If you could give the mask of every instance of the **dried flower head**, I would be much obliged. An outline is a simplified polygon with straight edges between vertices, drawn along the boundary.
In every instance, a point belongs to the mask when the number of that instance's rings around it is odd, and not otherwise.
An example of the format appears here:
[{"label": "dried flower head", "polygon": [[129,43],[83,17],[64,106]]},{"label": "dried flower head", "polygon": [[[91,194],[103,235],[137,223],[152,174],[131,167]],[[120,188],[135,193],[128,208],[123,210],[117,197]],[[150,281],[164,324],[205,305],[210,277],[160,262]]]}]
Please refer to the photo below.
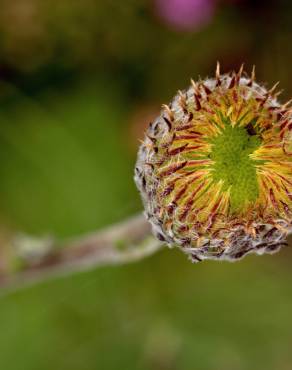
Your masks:
[{"label": "dried flower head", "polygon": [[135,174],[135,181],[141,193],[147,217],[152,225],[154,234],[170,246],[178,246],[195,261],[206,259],[238,259],[249,253],[273,253],[286,243],[286,235],[292,231],[292,111],[288,103],[281,105],[277,99],[276,85],[269,90],[255,82],[254,69],[250,77],[240,68],[239,72],[221,75],[218,63],[215,77],[197,82],[192,81],[191,86],[186,90],[177,94],[169,106],[164,106],[159,117],[150,125],[139,151]]}]

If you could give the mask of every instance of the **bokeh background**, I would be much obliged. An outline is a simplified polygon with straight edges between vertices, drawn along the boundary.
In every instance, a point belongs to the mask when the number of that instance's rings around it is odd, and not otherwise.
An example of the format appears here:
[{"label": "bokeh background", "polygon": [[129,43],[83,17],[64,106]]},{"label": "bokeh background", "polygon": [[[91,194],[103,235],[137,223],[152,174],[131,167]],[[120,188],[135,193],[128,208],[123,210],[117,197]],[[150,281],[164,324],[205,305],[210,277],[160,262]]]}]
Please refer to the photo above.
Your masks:
[{"label": "bokeh background", "polygon": [[[283,90],[282,101],[292,96],[292,1],[282,0],[109,0],[0,0],[0,255],[7,253],[5,235],[18,231],[36,235],[55,235],[60,239],[101,228],[141,210],[141,203],[132,178],[137,146],[145,127],[177,90],[188,86],[189,79],[213,75],[217,59],[221,62],[222,70],[238,69],[241,63],[250,71],[254,63],[257,67],[257,79],[271,86],[280,79]],[[137,264],[101,268],[3,294],[0,300],[0,367],[6,370],[116,370],[120,369],[133,370],[292,370],[292,253],[289,247],[274,256],[250,256],[235,264],[210,262],[193,265],[176,250],[165,250]]]}]

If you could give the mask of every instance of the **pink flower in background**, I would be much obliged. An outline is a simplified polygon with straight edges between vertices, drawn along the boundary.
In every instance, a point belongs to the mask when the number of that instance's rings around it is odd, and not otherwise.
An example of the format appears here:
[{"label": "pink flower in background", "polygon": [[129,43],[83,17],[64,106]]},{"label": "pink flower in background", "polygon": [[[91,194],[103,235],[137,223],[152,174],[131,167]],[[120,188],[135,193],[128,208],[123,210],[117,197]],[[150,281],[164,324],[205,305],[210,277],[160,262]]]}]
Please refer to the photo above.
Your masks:
[{"label": "pink flower in background", "polygon": [[215,0],[156,0],[156,6],[159,16],[163,18],[167,23],[174,27],[178,29],[187,30],[194,30],[198,29],[202,27],[210,22],[213,16],[215,8]]}]

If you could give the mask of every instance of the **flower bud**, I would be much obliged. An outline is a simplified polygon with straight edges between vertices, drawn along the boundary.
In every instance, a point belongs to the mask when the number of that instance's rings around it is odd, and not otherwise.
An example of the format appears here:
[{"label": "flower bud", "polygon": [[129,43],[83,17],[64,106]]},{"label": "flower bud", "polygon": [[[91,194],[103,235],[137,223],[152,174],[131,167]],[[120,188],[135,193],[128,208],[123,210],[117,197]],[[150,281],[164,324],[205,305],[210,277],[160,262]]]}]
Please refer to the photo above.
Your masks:
[{"label": "flower bud", "polygon": [[139,150],[135,173],[135,180],[142,197],[146,216],[151,224],[155,235],[170,246],[179,246],[194,262],[206,259],[222,259],[237,260],[249,253],[273,253],[286,244],[286,235],[292,231],[292,111],[288,103],[281,105],[277,99],[276,84],[270,91],[256,82],[254,70],[250,76],[243,72],[242,66],[239,71],[221,75],[218,63],[215,77],[193,82],[188,89],[177,94],[168,106],[163,106],[160,116],[150,124]]}]

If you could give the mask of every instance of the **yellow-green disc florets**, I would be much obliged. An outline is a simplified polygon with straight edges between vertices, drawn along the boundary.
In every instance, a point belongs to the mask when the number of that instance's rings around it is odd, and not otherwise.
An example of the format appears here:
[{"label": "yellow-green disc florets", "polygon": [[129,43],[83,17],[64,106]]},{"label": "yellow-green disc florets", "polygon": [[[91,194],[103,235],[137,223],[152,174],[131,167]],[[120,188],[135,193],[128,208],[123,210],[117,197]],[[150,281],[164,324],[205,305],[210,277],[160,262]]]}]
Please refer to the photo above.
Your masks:
[{"label": "yellow-green disc florets", "polygon": [[225,121],[225,126],[220,135],[211,139],[212,147],[210,157],[214,163],[212,167],[212,175],[215,182],[223,181],[223,185],[222,190],[227,192],[230,188],[230,212],[236,212],[244,211],[252,201],[256,201],[259,193],[256,170],[256,162],[250,158],[249,154],[251,154],[261,145],[261,139],[256,135],[250,135],[246,128],[237,124],[233,125],[228,118]]},{"label": "yellow-green disc florets", "polygon": [[273,253],[286,243],[286,235],[292,231],[292,112],[287,103],[282,105],[278,102],[274,87],[270,91],[255,82],[254,71],[251,77],[244,74],[241,67],[240,72],[221,75],[217,66],[216,77],[192,83],[191,87],[177,94],[169,106],[164,106],[160,115],[149,127],[139,151],[135,175],[135,180],[141,193],[145,208],[145,212],[158,238],[172,246],[179,246],[195,261],[209,258],[224,259],[238,259],[248,253]]}]

